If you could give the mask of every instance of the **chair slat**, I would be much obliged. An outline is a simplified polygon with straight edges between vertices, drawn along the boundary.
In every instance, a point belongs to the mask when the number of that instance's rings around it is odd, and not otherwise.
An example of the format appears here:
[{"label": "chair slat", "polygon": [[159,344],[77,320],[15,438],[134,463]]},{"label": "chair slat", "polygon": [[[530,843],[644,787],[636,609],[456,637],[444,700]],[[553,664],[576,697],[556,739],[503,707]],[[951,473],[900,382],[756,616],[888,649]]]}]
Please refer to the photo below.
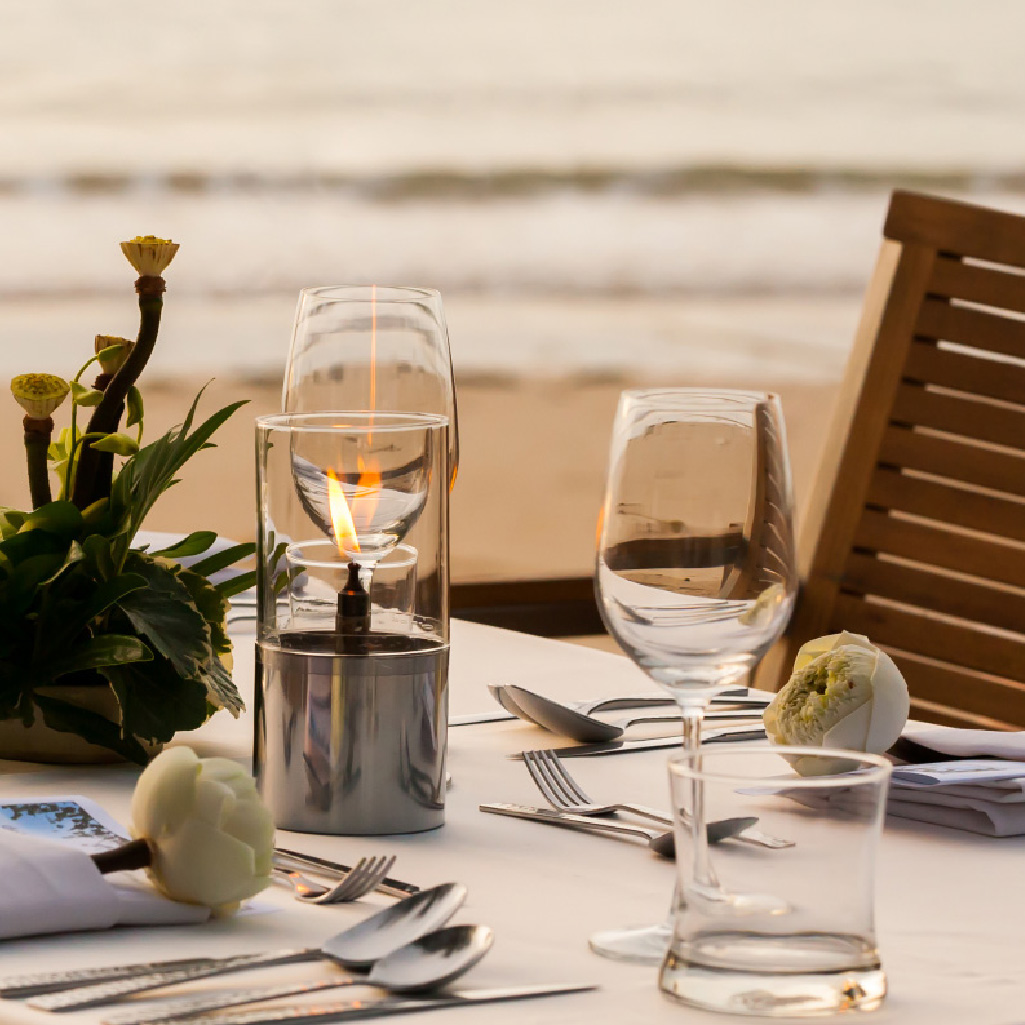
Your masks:
[{"label": "chair slat", "polygon": [[913,243],[931,247],[941,252],[1025,268],[1025,232],[1022,218],[996,210],[896,189],[893,194],[883,229],[884,238],[905,243]]},{"label": "chair slat", "polygon": [[936,298],[929,298],[923,303],[916,325],[916,334],[928,338],[947,341],[989,352],[1020,359],[1025,358],[1025,322],[974,308],[954,305]]},{"label": "chair slat", "polygon": [[1013,639],[1005,635],[920,614],[916,611],[879,604],[841,593],[834,608],[833,617],[836,628],[866,635],[878,644],[990,674],[1025,680],[1025,639]]},{"label": "chair slat", "polygon": [[968,264],[956,259],[942,258],[937,260],[929,286],[929,293],[1025,314],[1025,275],[1005,272],[994,267]]},{"label": "chair slat", "polygon": [[1010,679],[980,673],[958,666],[896,650],[889,650],[890,654],[907,682],[913,698],[960,710],[995,722],[1025,727],[1025,686]]},{"label": "chair slat", "polygon": [[904,383],[898,390],[890,418],[893,421],[941,430],[968,438],[1025,450],[1025,407],[1011,407],[978,400],[961,395],[956,395]]},{"label": "chair slat", "polygon": [[942,482],[915,477],[896,469],[879,468],[873,477],[867,496],[867,504],[927,517],[949,524],[987,533],[1025,543],[1025,503],[1011,499],[950,486]]},{"label": "chair slat", "polygon": [[903,371],[903,379],[938,385],[964,392],[1025,405],[1025,369],[1010,363],[975,357],[965,353],[942,348],[932,342],[917,340],[911,344]]},{"label": "chair slat", "polygon": [[859,553],[852,553],[843,575],[843,588],[864,595],[875,595],[931,611],[972,620],[1011,631],[1025,630],[1025,592],[991,586],[981,583],[955,578],[927,568],[889,561]]},{"label": "chair slat", "polygon": [[891,426],[885,432],[879,452],[880,463],[916,470],[1014,495],[1025,496],[1025,454],[983,448],[976,444]]},{"label": "chair slat", "polygon": [[901,519],[871,510],[865,510],[855,535],[854,546],[906,558],[923,564],[976,576],[984,579],[1025,588],[1025,549],[916,522]]}]

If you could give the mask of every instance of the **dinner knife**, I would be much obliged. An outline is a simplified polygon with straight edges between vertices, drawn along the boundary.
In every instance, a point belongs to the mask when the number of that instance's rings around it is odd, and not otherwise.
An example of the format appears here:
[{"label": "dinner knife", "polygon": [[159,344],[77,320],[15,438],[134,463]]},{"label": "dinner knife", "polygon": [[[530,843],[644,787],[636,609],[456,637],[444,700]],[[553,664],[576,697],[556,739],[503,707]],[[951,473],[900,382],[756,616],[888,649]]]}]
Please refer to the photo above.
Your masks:
[{"label": "dinner knife", "polygon": [[259,1009],[224,1015],[178,1018],[179,1025],[273,1025],[321,1020],[338,1021],[358,1020],[446,1008],[593,991],[598,986],[587,984],[554,984],[455,991],[424,998],[388,996],[376,1001],[357,999],[297,1006]]},{"label": "dinner knife", "polygon": [[[628,740],[615,740],[604,742],[579,744],[567,747],[552,749],[553,753],[562,758],[607,755],[640,751],[678,748],[682,749],[682,739],[678,736]],[[766,739],[764,728],[747,725],[731,728],[729,727],[702,732],[702,744],[711,743]],[[522,759],[524,752],[520,752],[510,757]]]}]

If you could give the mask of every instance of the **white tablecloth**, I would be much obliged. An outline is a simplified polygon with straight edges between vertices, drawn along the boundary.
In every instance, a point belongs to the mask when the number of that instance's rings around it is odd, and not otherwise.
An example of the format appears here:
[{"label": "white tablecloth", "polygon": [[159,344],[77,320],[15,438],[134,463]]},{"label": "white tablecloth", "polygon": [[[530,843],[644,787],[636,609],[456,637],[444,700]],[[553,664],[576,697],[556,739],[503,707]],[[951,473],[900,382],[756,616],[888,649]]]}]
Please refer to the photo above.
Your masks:
[{"label": "white tablecloth", "polygon": [[[451,729],[450,768],[453,778],[444,828],[424,834],[372,840],[279,833],[278,843],[350,862],[364,853],[395,852],[395,876],[426,885],[452,879],[468,885],[470,898],[455,921],[487,923],[497,933],[494,952],[461,983],[472,987],[565,981],[599,984],[598,992],[480,1008],[432,1012],[431,1022],[604,1023],[732,1020],[670,1003],[655,988],[655,969],[611,963],[588,952],[587,936],[602,928],[655,921],[667,913],[674,868],[640,846],[480,813],[482,800],[542,804],[521,762],[506,756],[527,747],[551,746],[552,736],[518,721]],[[888,820],[879,856],[878,935],[890,986],[890,997],[873,1022],[998,1025],[1025,1020],[1025,885],[1025,838],[995,840],[918,823]],[[388,900],[375,896],[352,905],[303,907],[277,888],[266,897],[275,910],[195,926],[116,930],[0,943],[0,974],[154,959],[309,946],[346,927]],[[651,688],[626,658],[579,647],[456,622],[452,628],[451,713],[460,714],[491,709],[487,683],[514,682],[570,698]],[[97,800],[124,823],[137,770],[125,767],[55,768],[0,761],[0,798],[80,793]],[[572,761],[573,772],[595,797],[668,805],[664,751]],[[252,724],[220,713],[197,733],[180,738],[202,755],[225,753],[249,765]],[[58,1020],[14,1002],[0,1002],[0,1023],[16,1025]],[[236,639],[236,676],[242,689],[252,690],[252,639]],[[88,1010],[60,1018],[66,1023],[99,1023],[104,1014]],[[317,975],[329,969],[308,966],[288,971]]]}]

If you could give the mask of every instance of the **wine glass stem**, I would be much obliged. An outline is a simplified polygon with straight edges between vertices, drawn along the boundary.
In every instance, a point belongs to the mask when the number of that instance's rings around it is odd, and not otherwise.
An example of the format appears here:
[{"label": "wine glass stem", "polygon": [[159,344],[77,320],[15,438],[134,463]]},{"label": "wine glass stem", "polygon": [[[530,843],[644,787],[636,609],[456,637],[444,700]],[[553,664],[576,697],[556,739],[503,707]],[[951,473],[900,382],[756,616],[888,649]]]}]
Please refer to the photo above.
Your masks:
[{"label": "wine glass stem", "polygon": [[691,782],[691,847],[693,868],[692,879],[696,887],[710,891],[720,889],[709,859],[704,787],[696,775],[700,771],[701,753],[701,729],[707,701],[695,702],[693,695],[687,695],[688,700],[678,701],[682,717],[684,750],[690,761],[695,774]]}]

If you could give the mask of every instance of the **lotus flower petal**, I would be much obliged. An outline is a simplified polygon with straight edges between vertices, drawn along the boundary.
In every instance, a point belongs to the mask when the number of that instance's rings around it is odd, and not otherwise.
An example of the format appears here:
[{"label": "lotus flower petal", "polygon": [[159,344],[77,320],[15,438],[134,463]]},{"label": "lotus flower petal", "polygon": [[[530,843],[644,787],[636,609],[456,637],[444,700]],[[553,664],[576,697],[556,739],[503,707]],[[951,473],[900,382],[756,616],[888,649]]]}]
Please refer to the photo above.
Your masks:
[{"label": "lotus flower petal", "polygon": [[142,772],[132,800],[133,836],[149,840],[153,855],[149,873],[158,889],[172,899],[211,906],[219,915],[235,909],[239,902],[267,887],[272,866],[274,827],[270,815],[260,798],[251,776],[236,763],[224,758],[200,759],[188,748],[177,746],[164,751]]}]

